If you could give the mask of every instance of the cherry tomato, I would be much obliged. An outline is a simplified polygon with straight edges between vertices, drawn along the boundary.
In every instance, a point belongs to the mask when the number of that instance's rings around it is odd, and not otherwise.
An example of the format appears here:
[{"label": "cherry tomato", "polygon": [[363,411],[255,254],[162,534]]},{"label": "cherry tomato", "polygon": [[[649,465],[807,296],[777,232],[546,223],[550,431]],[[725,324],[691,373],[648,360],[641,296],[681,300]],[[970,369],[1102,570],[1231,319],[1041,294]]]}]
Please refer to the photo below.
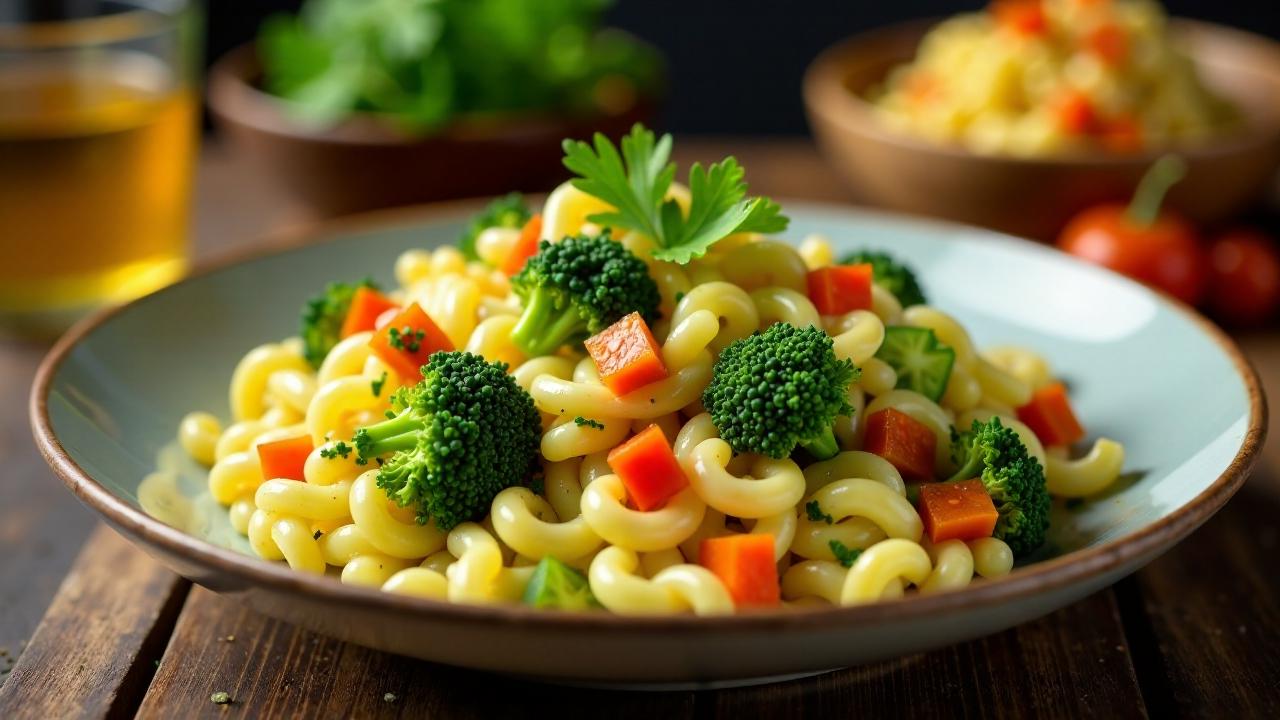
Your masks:
[{"label": "cherry tomato", "polygon": [[1268,319],[1280,304],[1280,256],[1272,239],[1257,230],[1239,229],[1222,234],[1214,240],[1209,249],[1209,307],[1217,318],[1234,325],[1256,325]]},{"label": "cherry tomato", "polygon": [[1126,206],[1115,204],[1094,207],[1079,214],[1065,228],[1058,241],[1060,248],[1073,255],[1121,273],[1162,290],[1193,306],[1202,298],[1206,283],[1204,258],[1194,229],[1189,223],[1167,212],[1148,225],[1136,224],[1131,220]]}]

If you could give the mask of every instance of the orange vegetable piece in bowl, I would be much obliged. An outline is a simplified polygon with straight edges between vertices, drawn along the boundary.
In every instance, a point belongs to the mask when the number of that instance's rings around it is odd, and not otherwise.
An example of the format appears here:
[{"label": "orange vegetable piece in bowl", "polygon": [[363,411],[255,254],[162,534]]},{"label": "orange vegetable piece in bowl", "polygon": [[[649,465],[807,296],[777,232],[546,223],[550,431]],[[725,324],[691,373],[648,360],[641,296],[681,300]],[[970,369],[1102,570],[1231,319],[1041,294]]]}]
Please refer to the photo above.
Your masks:
[{"label": "orange vegetable piece in bowl", "polygon": [[1048,30],[1048,23],[1041,0],[994,0],[989,6],[989,10],[998,26],[1022,36],[1038,36],[1046,34]]},{"label": "orange vegetable piece in bowl", "polygon": [[345,338],[357,333],[375,329],[377,321],[384,313],[399,308],[397,303],[376,290],[365,285],[356,290],[340,332],[341,337]]},{"label": "orange vegetable piece in bowl", "polygon": [[375,332],[369,344],[374,353],[391,367],[405,380],[412,382],[420,378],[420,370],[432,354],[438,351],[452,351],[454,347],[446,335],[416,302],[398,313],[386,326]]},{"label": "orange vegetable piece in bowl", "polygon": [[300,481],[305,481],[303,469],[307,458],[313,450],[314,446],[309,434],[296,437],[258,444],[257,449],[263,479],[286,479]]},{"label": "orange vegetable piece in bowl", "polygon": [[1085,437],[1085,431],[1079,422],[1071,406],[1065,387],[1062,383],[1052,383],[1036,390],[1029,403],[1017,410],[1018,419],[1029,427],[1045,446],[1069,445]]},{"label": "orange vegetable piece in bowl", "polygon": [[893,408],[886,408],[867,417],[863,449],[889,461],[908,482],[926,482],[934,479],[934,467],[937,438],[931,429],[909,415]]},{"label": "orange vegetable piece in bowl", "polygon": [[611,469],[618,475],[627,491],[628,498],[632,506],[643,512],[660,508],[672,497],[688,486],[688,480],[673,451],[669,442],[658,425],[654,424],[609,452],[607,461]]},{"label": "orange vegetable piece in bowl", "polygon": [[972,479],[960,482],[928,483],[920,485],[918,507],[925,532],[931,542],[938,543],[950,539],[969,540],[992,536],[998,519],[998,513],[981,480]]},{"label": "orange vegetable piece in bowl", "polygon": [[519,238],[503,262],[500,270],[509,277],[514,276],[522,270],[528,259],[537,253],[542,234],[542,218],[540,214],[534,214],[521,229]]},{"label": "orange vegetable piece in bowl", "polygon": [[738,534],[705,539],[700,543],[698,562],[708,569],[722,581],[737,607],[764,607],[775,606],[780,603],[780,586],[774,554],[774,538],[768,534]]},{"label": "orange vegetable piece in bowl", "polygon": [[807,275],[807,284],[808,296],[820,315],[840,315],[856,310],[872,308],[873,267],[869,263],[857,265],[834,265],[810,271]]},{"label": "orange vegetable piece in bowl", "polygon": [[602,382],[616,395],[622,396],[644,386],[668,377],[668,371],[661,357],[661,351],[648,325],[638,312],[633,312],[584,342],[586,348],[596,365]]}]

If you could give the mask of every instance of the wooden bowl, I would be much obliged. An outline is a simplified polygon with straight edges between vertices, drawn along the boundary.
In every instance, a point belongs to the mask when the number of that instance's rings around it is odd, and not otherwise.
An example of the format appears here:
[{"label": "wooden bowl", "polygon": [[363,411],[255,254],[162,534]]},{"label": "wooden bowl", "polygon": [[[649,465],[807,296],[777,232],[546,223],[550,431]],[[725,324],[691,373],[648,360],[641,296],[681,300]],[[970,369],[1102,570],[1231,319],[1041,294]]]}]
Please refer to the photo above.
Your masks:
[{"label": "wooden bowl", "polygon": [[[864,95],[871,86],[883,80],[890,69],[913,58],[920,41],[936,20],[892,26],[853,38],[824,51],[806,70],[803,92],[811,127],[823,152],[864,202],[913,213],[941,217],[1041,239],[1052,239],[1073,214],[1094,203],[1128,199],[1142,174],[1165,149],[1129,155],[1093,152],[1038,158],[977,154],[956,145],[937,144],[888,128],[880,122]],[[1177,149],[1188,162],[1188,176],[1171,192],[1168,204],[1196,222],[1209,223],[1228,219],[1260,198],[1280,165],[1280,44],[1252,34],[1205,23],[1178,19],[1171,21],[1171,29],[1187,47],[1207,85],[1238,105],[1245,116],[1244,127],[1209,143]]]},{"label": "wooden bowl", "polygon": [[359,114],[333,127],[308,126],[290,117],[283,102],[259,88],[261,69],[253,47],[246,45],[229,52],[212,67],[209,83],[209,105],[220,132],[233,146],[294,194],[316,216],[325,217],[367,210],[456,198],[497,195],[513,191],[547,191],[569,176],[561,163],[561,141],[568,137],[586,138],[596,130],[616,139],[637,122],[650,122],[656,103],[645,98],[620,114],[575,117],[545,113],[465,116],[438,132],[425,136],[412,134],[371,113]]}]

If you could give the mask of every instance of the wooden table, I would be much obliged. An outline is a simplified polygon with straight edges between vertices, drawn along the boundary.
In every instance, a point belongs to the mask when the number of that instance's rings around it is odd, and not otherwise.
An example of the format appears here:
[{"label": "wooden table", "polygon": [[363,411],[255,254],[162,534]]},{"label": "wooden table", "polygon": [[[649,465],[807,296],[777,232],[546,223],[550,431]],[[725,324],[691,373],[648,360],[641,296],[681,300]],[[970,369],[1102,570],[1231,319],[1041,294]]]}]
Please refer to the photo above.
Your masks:
[{"label": "wooden table", "polygon": [[[170,573],[92,518],[41,462],[28,435],[25,399],[42,346],[0,340],[0,453],[5,471],[0,496],[0,718],[117,717],[518,717],[549,712],[647,718],[853,715],[965,716],[1127,716],[1280,717],[1280,438],[1273,437],[1252,480],[1225,509],[1176,549],[1128,579],[1046,618],[988,638],[922,655],[764,687],[663,693],[619,692],[546,686],[397,657],[334,641],[258,615]],[[198,196],[196,255],[206,258],[245,244],[264,231],[306,219],[263,180],[214,148],[204,154]],[[847,201],[846,193],[812,148],[803,141],[684,141],[685,159],[739,155],[757,192],[777,196]],[[1273,398],[1280,398],[1280,335],[1270,331],[1240,338]],[[229,694],[229,706],[211,702],[216,691]]]}]

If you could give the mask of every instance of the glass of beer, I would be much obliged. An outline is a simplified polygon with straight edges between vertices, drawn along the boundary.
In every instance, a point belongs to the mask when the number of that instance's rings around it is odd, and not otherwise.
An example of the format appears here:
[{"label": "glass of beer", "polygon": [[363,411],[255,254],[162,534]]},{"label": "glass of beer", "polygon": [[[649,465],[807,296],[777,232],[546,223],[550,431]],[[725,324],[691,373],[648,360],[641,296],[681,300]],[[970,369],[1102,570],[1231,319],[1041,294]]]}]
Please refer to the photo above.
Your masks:
[{"label": "glass of beer", "polygon": [[195,81],[199,57],[199,17],[191,0],[0,0],[0,330],[27,334],[56,332],[87,309],[136,297],[176,280],[186,269],[192,177],[198,127]]}]

